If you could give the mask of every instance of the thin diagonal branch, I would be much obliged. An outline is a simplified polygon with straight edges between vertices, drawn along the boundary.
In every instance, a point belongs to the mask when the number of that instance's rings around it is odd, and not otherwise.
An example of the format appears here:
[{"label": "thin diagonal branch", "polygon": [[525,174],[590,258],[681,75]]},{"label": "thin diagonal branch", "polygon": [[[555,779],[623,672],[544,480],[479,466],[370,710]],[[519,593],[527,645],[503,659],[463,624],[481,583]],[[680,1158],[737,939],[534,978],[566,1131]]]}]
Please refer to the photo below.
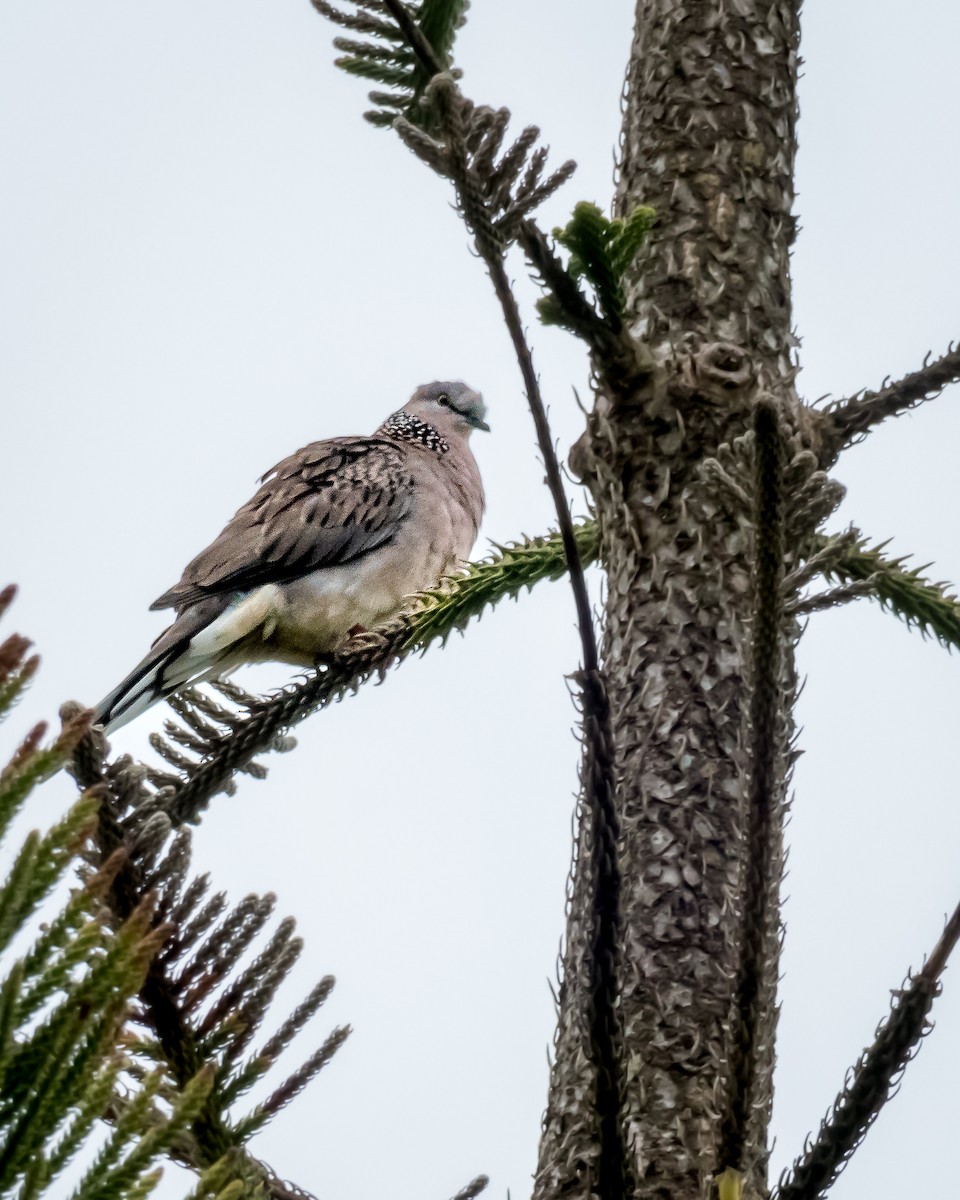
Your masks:
[{"label": "thin diagonal branch", "polygon": [[[467,178],[465,146],[453,144],[454,165],[461,167],[454,174],[462,211],[476,233],[478,248],[490,274],[517,357],[535,427],[538,445],[545,464],[547,483],[554,503],[569,570],[582,646],[584,672],[597,672],[599,663],[592,614],[563,480],[529,347],[526,342],[521,319],[503,262],[503,249],[499,238],[486,236],[492,223],[487,213],[478,211],[484,206],[471,179]],[[400,0],[382,0],[429,76],[435,77],[444,72],[445,67],[428,40]],[[449,134],[454,142],[460,142],[455,120],[450,120],[462,99],[451,80],[451,95],[446,114]]]},{"label": "thin diagonal branch", "polygon": [[891,1012],[878,1029],[876,1040],[864,1053],[850,1073],[846,1084],[821,1126],[817,1137],[780,1183],[774,1194],[774,1200],[816,1200],[826,1194],[892,1094],[905,1067],[918,1050],[921,1040],[930,1027],[927,1017],[934,1000],[940,991],[940,977],[960,936],[960,908],[958,904],[923,969],[896,995]]},{"label": "thin diagonal branch", "polygon": [[523,378],[550,489],[560,525],[577,614],[583,659],[581,677],[585,754],[582,781],[593,828],[591,842],[594,890],[591,954],[592,987],[591,1038],[596,1058],[600,1153],[597,1186],[605,1200],[614,1200],[625,1195],[625,1160],[621,1126],[620,1027],[618,958],[621,884],[618,852],[619,820],[615,805],[613,778],[613,738],[605,683],[599,668],[596,639],[584,574],[546,412],[516,303],[501,255],[483,254],[509,330]]},{"label": "thin diagonal branch", "polygon": [[[625,1191],[625,1160],[621,1122],[618,937],[620,915],[619,832],[613,784],[613,741],[605,683],[600,671],[596,634],[576,534],[538,380],[516,300],[505,268],[505,252],[529,212],[568,177],[574,166],[568,162],[541,182],[546,151],[533,149],[539,133],[533,126],[523,131],[498,161],[507,115],[471,103],[459,91],[452,71],[432,44],[424,25],[398,0],[381,0],[382,10],[389,13],[429,78],[416,111],[392,94],[383,97],[384,112],[373,115],[378,124],[390,123],[406,145],[436,172],[451,180],[456,191],[457,207],[489,272],[519,365],[557,518],[576,610],[582,661],[580,676],[584,754],[581,779],[591,860],[581,865],[588,873],[593,923],[588,967],[591,973],[589,1020],[596,1080],[600,1150],[598,1188],[606,1200],[617,1200]],[[363,62],[363,72],[396,84],[397,77],[384,74],[380,61]],[[389,630],[383,630],[384,644],[375,652],[383,664],[396,651]],[[620,241],[626,246],[640,230],[632,227]],[[578,323],[585,317],[582,305],[573,304]],[[601,229],[601,241],[609,241],[610,222]]]},{"label": "thin diagonal branch", "polygon": [[784,561],[783,443],[777,410],[772,402],[761,398],[754,415],[756,467],[754,502],[755,552],[755,601],[752,634],[751,692],[748,719],[748,771],[742,911],[742,938],[732,1030],[727,1103],[721,1130],[719,1167],[742,1173],[751,1117],[755,1103],[757,1056],[760,1029],[763,1022],[763,980],[769,977],[768,933],[774,847],[782,694],[783,594],[781,585]]},{"label": "thin diagonal branch", "polygon": [[921,368],[892,383],[887,383],[875,392],[869,391],[831,404],[822,412],[826,447],[834,459],[845,446],[865,435],[887,418],[899,415],[938,395],[950,384],[960,380],[960,347],[951,346],[944,355],[932,362],[925,360]]},{"label": "thin diagonal branch", "polygon": [[950,955],[960,939],[960,903],[949,919],[940,938],[919,975],[929,984],[938,982],[945,968]]},{"label": "thin diagonal branch", "polygon": [[383,0],[384,7],[388,10],[429,76],[434,76],[444,71],[445,67],[435,52],[433,47],[424,35],[404,5],[398,0]]},{"label": "thin diagonal branch", "polygon": [[523,379],[540,452],[544,462],[547,484],[553,499],[574,597],[585,674],[596,674],[599,668],[598,653],[591,607],[573,521],[553,440],[530,349],[526,341],[518,306],[510,285],[502,256],[498,252],[496,256],[483,254],[511,339]]}]

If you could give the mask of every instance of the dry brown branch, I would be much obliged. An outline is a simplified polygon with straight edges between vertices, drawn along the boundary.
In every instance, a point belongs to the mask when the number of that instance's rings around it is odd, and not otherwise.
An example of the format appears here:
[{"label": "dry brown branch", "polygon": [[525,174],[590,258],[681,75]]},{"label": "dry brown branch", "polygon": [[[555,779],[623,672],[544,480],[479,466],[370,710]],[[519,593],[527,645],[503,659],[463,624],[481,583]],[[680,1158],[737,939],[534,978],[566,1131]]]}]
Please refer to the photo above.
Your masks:
[{"label": "dry brown branch", "polygon": [[[190,1001],[167,968],[172,934],[181,942],[195,941],[224,908],[220,897],[214,897],[193,921],[191,936],[181,927],[202,897],[206,885],[200,880],[171,912],[169,902],[157,906],[154,882],[161,869],[153,871],[136,856],[142,833],[129,831],[121,819],[141,778],[136,772],[117,770],[104,764],[104,740],[101,732],[88,728],[74,750],[73,772],[80,787],[99,794],[100,802],[96,839],[101,872],[111,866],[105,898],[116,919],[121,922],[148,903],[153,907],[152,925],[158,937],[158,950],[149,967],[139,996],[143,1019],[151,1026],[176,1086],[182,1090],[208,1064],[190,1015]],[[203,1171],[232,1154],[243,1174],[260,1182],[268,1200],[313,1200],[308,1193],[283,1183],[237,1144],[237,1136],[226,1119],[216,1087],[210,1093],[192,1127],[194,1149],[189,1165]],[[182,878],[187,866],[182,850],[175,846],[170,853],[167,873]],[[60,710],[65,729],[71,727],[89,713],[72,703]],[[176,930],[170,922],[180,916]],[[227,921],[228,937],[233,925]]]}]

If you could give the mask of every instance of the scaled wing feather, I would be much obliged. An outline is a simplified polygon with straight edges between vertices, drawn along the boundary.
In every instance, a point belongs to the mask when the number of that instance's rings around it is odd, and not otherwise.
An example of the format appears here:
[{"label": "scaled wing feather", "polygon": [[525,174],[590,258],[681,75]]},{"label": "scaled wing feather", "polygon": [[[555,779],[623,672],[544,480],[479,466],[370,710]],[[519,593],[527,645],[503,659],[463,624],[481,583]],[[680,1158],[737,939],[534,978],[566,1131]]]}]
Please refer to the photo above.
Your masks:
[{"label": "scaled wing feather", "polygon": [[319,568],[350,562],[390,542],[412,512],[414,481],[407,468],[405,448],[385,438],[341,438],[312,443],[284,460],[264,476],[261,488],[237,513],[214,542],[186,567],[181,581],[153,602],[152,609],[190,605],[204,598],[297,579]]}]

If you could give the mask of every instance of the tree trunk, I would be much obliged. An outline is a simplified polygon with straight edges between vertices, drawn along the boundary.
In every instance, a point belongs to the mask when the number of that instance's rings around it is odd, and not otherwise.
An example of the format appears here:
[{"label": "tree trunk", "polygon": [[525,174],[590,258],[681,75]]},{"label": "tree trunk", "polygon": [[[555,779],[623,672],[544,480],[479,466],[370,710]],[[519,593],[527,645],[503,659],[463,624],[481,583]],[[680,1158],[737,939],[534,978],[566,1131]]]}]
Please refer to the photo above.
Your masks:
[{"label": "tree trunk", "polygon": [[[782,871],[779,832],[788,767],[793,677],[791,632],[785,630],[784,709],[768,931],[758,1089],[742,1165],[718,1161],[722,1116],[728,1089],[728,1040],[740,945],[740,892],[754,533],[749,510],[726,502],[702,466],[718,456],[735,474],[749,458],[749,429],[758,392],[774,396],[787,440],[802,448],[804,419],[794,393],[788,257],[791,244],[799,0],[639,0],[627,85],[616,210],[621,216],[640,203],[654,206],[660,220],[631,280],[630,326],[659,364],[650,384],[628,392],[603,385],[572,462],[591,490],[600,526],[606,575],[604,662],[614,728],[623,892],[621,911],[622,1126],[632,1195],[677,1200],[709,1196],[714,1174],[728,1164],[745,1168],[747,1195],[765,1195],[778,943],[777,892]],[[538,1200],[596,1192],[595,1082],[587,1033],[590,894],[584,831],[575,858],[555,1057],[535,1192]]]}]

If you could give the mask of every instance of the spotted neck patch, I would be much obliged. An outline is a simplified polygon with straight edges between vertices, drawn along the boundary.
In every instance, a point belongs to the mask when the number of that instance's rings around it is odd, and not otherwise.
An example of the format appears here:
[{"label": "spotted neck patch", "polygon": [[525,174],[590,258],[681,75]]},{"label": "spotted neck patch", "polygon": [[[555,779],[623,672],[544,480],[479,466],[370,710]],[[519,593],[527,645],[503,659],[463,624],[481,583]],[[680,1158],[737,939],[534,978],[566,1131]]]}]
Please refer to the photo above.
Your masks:
[{"label": "spotted neck patch", "polygon": [[450,447],[448,442],[435,427],[415,416],[403,411],[398,411],[390,416],[376,432],[399,441],[414,442],[440,455],[448,453]]}]

